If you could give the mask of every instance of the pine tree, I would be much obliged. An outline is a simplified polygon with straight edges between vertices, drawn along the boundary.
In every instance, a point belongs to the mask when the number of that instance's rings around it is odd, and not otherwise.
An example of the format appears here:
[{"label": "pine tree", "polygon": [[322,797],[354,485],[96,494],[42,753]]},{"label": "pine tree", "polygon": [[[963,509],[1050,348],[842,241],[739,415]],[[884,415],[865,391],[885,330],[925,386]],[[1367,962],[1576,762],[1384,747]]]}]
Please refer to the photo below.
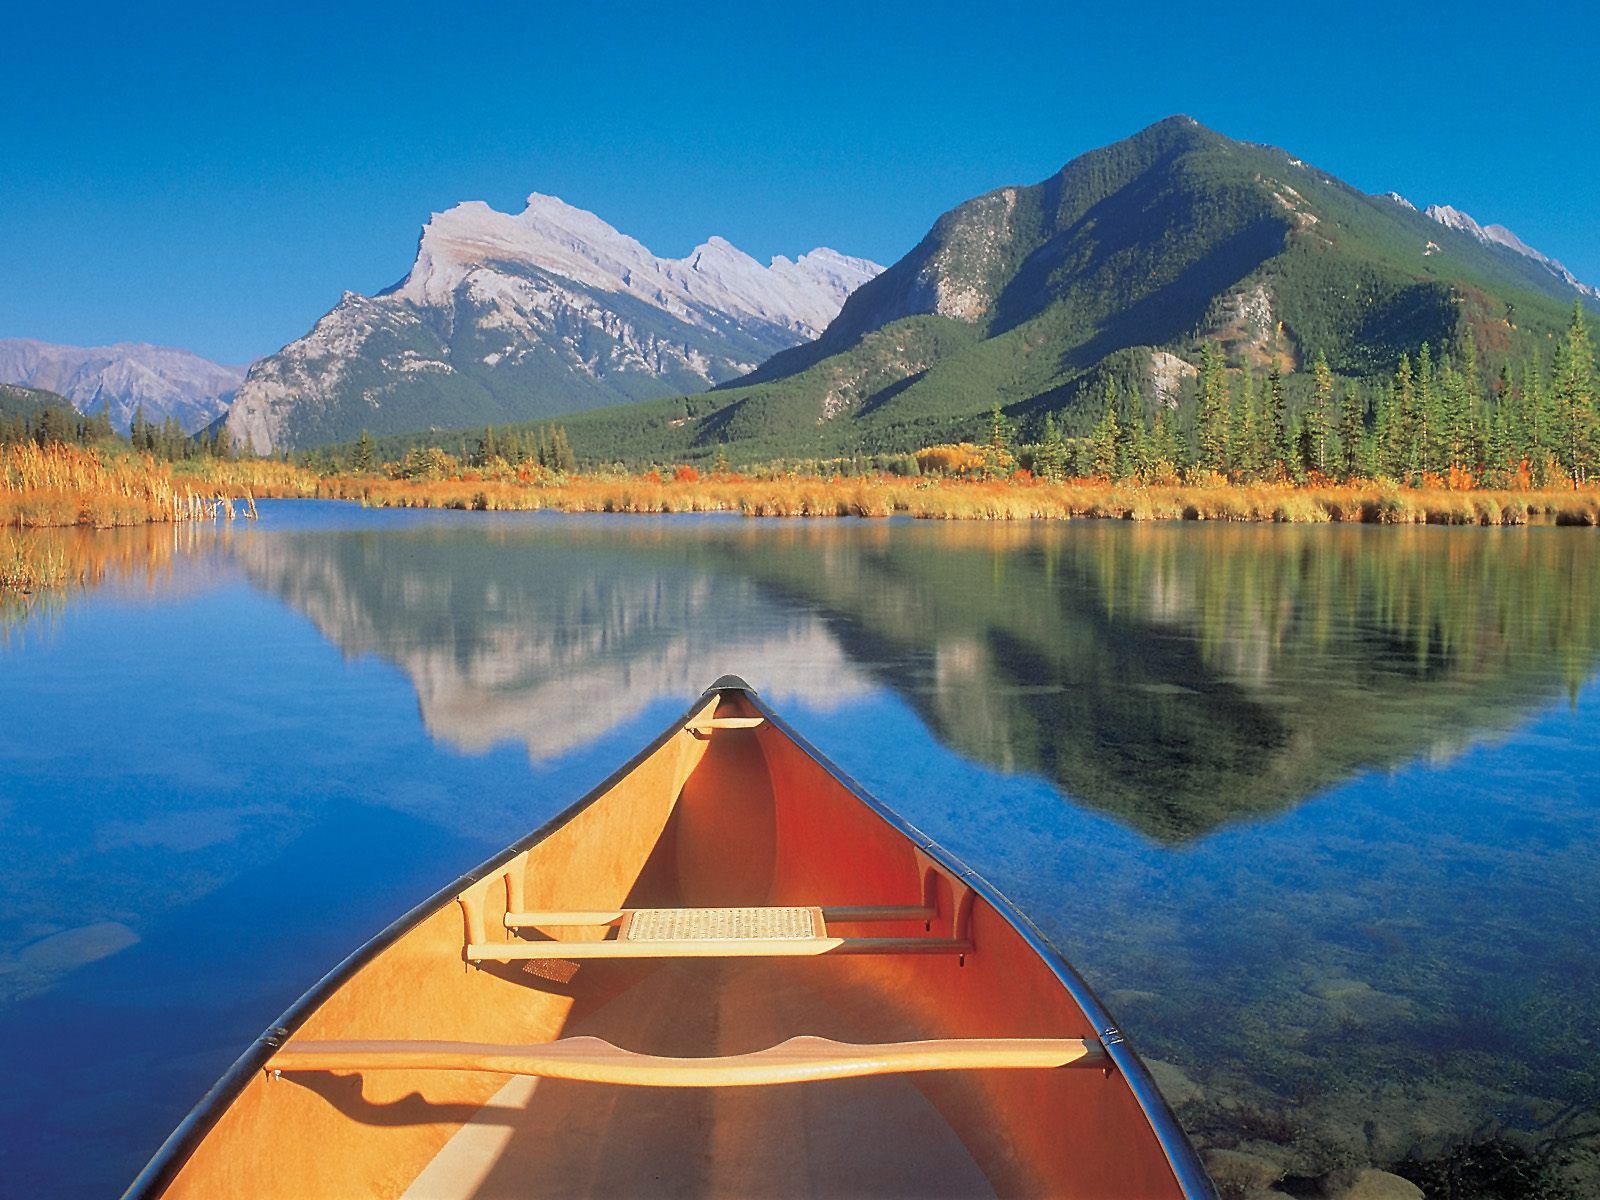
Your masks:
[{"label": "pine tree", "polygon": [[1349,482],[1361,474],[1364,456],[1365,422],[1365,401],[1359,389],[1352,385],[1347,387],[1340,409],[1339,439],[1340,443],[1340,476],[1342,481]]},{"label": "pine tree", "polygon": [[1580,301],[1575,301],[1572,318],[1566,336],[1558,343],[1551,386],[1551,394],[1556,422],[1556,448],[1558,459],[1575,485],[1582,485],[1594,471],[1596,410],[1594,390],[1594,350]]},{"label": "pine tree", "polygon": [[1302,425],[1301,464],[1304,470],[1325,473],[1329,464],[1329,425],[1334,405],[1334,385],[1332,373],[1323,354],[1319,352],[1313,368],[1314,384],[1313,396]]},{"label": "pine tree", "polygon": [[1521,457],[1527,468],[1531,482],[1542,487],[1548,480],[1551,448],[1549,438],[1550,424],[1546,406],[1542,373],[1537,364],[1530,363],[1524,366],[1519,409],[1521,432]]},{"label": "pine tree", "polygon": [[555,426],[551,438],[552,465],[555,469],[564,473],[574,473],[577,469],[576,457],[571,447],[564,426]]},{"label": "pine tree", "polygon": [[1119,471],[1118,452],[1121,439],[1117,414],[1117,394],[1115,384],[1108,379],[1105,385],[1103,414],[1092,435],[1094,474],[1116,480]]},{"label": "pine tree", "polygon": [[1268,375],[1267,416],[1270,461],[1266,473],[1276,478],[1286,478],[1290,473],[1290,465],[1294,459],[1286,400],[1281,371],[1275,360]]},{"label": "pine tree", "polygon": [[1391,478],[1404,482],[1410,479],[1415,470],[1415,390],[1411,362],[1409,354],[1402,354],[1393,379],[1380,399],[1378,417],[1378,428],[1380,443],[1380,470]]},{"label": "pine tree", "polygon": [[997,399],[991,408],[985,469],[985,473],[992,477],[1009,475],[1015,463],[1015,458],[1011,450],[1009,425]]},{"label": "pine tree", "polygon": [[1214,342],[1207,342],[1202,348],[1197,384],[1196,463],[1203,469],[1221,474],[1227,471],[1229,464],[1229,399],[1227,381],[1220,351]]},{"label": "pine tree", "polygon": [[153,449],[152,440],[153,433],[145,418],[142,402],[137,405],[130,427],[129,437],[132,448],[137,451]]},{"label": "pine tree", "polygon": [[1150,467],[1148,447],[1144,417],[1142,388],[1135,382],[1128,393],[1127,406],[1127,419],[1120,431],[1120,476],[1146,478]]},{"label": "pine tree", "polygon": [[1424,342],[1418,355],[1416,374],[1416,394],[1412,435],[1412,461],[1410,465],[1411,474],[1415,475],[1425,472],[1440,474],[1445,470],[1445,459],[1443,431],[1444,424],[1439,403],[1439,395],[1430,345]]},{"label": "pine tree", "polygon": [[1230,473],[1241,480],[1255,479],[1261,472],[1264,457],[1261,452],[1260,425],[1256,403],[1253,371],[1247,361],[1240,370],[1238,386],[1233,402],[1229,445]]},{"label": "pine tree", "polygon": [[1176,414],[1169,410],[1167,404],[1159,400],[1153,419],[1150,443],[1151,475],[1155,480],[1166,481],[1176,475],[1183,464],[1177,436]]},{"label": "pine tree", "polygon": [[371,437],[368,431],[364,428],[360,432],[352,456],[352,465],[354,470],[358,472],[366,472],[371,469],[373,458],[373,446]]},{"label": "pine tree", "polygon": [[1033,468],[1035,476],[1048,482],[1059,482],[1065,478],[1068,467],[1066,446],[1052,413],[1046,412],[1040,443],[1033,460]]}]

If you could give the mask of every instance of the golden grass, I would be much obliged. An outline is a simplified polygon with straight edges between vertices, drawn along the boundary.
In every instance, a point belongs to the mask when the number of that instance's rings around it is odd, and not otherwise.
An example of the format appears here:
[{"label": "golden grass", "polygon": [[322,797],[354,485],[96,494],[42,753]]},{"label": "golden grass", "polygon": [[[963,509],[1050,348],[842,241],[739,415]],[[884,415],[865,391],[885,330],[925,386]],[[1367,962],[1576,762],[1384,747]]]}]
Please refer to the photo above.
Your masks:
[{"label": "golden grass", "polygon": [[1542,492],[1465,490],[1446,487],[1412,489],[1371,481],[1351,485],[1231,484],[1217,476],[1187,485],[1114,484],[1099,478],[1046,483],[1023,476],[991,480],[939,477],[698,476],[689,470],[641,475],[553,475],[544,471],[463,472],[448,478],[395,478],[374,474],[322,476],[282,462],[198,460],[173,467],[145,456],[69,446],[17,445],[0,448],[0,528],[80,525],[97,527],[253,515],[255,497],[318,497],[356,500],[367,506],[653,514],[735,512],[754,517],[887,517],[901,514],[922,519],[994,521],[1092,519],[1519,525],[1542,516],[1564,525],[1600,526],[1600,488]]},{"label": "golden grass", "polygon": [[158,522],[210,519],[254,514],[254,498],[259,495],[301,495],[315,492],[316,476],[277,462],[209,463],[200,468],[177,468],[146,455],[65,444],[39,445],[27,442],[0,446],[0,528],[87,526],[102,528]]},{"label": "golden grass", "polygon": [[697,480],[663,479],[654,473],[646,476],[578,476],[522,482],[511,479],[390,480],[371,477],[337,477],[321,481],[320,494],[355,499],[369,506],[660,514],[734,511],[752,517],[885,517],[898,514],[937,520],[1061,520],[1072,519],[1189,520],[1327,523],[1522,525],[1533,515],[1551,516],[1559,524],[1600,526],[1600,491],[1504,492],[1401,488],[1381,482],[1299,487],[1287,484],[1146,486],[1087,479],[1051,484],[1027,480],[906,479],[890,476],[839,478],[792,477],[767,479],[726,474]]}]

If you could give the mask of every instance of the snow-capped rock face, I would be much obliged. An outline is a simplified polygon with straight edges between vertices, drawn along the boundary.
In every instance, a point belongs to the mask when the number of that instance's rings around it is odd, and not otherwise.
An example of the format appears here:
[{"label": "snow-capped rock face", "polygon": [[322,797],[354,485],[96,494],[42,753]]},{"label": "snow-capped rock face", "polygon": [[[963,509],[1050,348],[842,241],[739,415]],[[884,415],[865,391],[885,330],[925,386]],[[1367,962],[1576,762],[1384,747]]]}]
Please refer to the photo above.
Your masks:
[{"label": "snow-capped rock face", "polygon": [[78,347],[52,344],[30,339],[0,339],[0,381],[53,391],[69,399],[80,411],[90,415],[106,410],[115,428],[126,431],[141,405],[146,419],[159,425],[170,416],[189,432],[205,427],[225,411],[246,374],[246,368],[217,364],[185,350],[139,343],[121,343],[98,347]]},{"label": "snow-capped rock face", "polygon": [[610,403],[699,390],[746,372],[776,351],[817,337],[855,288],[881,271],[879,265],[823,248],[763,265],[717,236],[682,259],[662,259],[594,214],[536,192],[520,214],[501,213],[478,201],[434,215],[423,229],[412,270],[398,285],[372,298],[349,294],[303,338],[255,365],[228,414],[229,431],[261,452],[355,436],[360,429],[391,432],[539,418]]},{"label": "snow-capped rock face", "polygon": [[552,196],[533,193],[522,214],[503,214],[480,202],[468,202],[434,216],[423,230],[416,262],[408,277],[389,294],[416,304],[442,304],[467,277],[484,268],[510,273],[531,268],[601,292],[628,295],[692,324],[710,327],[718,315],[771,324],[809,338],[817,337],[851,291],[883,269],[876,264],[821,248],[792,261],[780,255],[765,267],[721,237],[712,237],[684,259],[659,259],[635,239],[620,232],[595,215]]},{"label": "snow-capped rock face", "polygon": [[1512,231],[1499,224],[1481,225],[1467,213],[1448,205],[1431,205],[1424,210],[1425,216],[1441,224],[1466,234],[1483,243],[1503,246],[1538,263],[1555,276],[1582,294],[1600,299],[1600,289],[1581,282],[1563,264],[1528,245]]}]

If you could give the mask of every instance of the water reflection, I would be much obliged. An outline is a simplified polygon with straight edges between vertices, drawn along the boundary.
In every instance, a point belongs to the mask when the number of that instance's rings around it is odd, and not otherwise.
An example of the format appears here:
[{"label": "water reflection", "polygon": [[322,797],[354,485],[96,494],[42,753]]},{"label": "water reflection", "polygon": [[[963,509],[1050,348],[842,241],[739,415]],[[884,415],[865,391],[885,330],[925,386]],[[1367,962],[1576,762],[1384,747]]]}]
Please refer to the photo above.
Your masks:
[{"label": "water reflection", "polygon": [[1039,527],[818,524],[783,528],[720,520],[665,525],[513,523],[487,529],[241,536],[232,549],[252,579],[293,605],[348,654],[379,653],[410,676],[430,731],[467,750],[515,737],[538,759],[584,743],[655,698],[685,696],[725,669],[812,704],[836,703],[875,681],[899,692],[949,746],[1004,770],[1043,773],[1071,796],[1163,841],[1185,841],[1231,820],[1273,814],[1360,770],[1452,755],[1486,733],[1511,728],[1545,698],[1577,689],[1600,655],[1600,565],[1591,536],[1559,530],[1484,531],[1104,526]]},{"label": "water reflection", "polygon": [[252,580],[312,619],[320,631],[348,655],[375,653],[403,668],[414,686],[429,733],[471,752],[508,740],[522,741],[536,761],[579,747],[663,698],[682,704],[719,674],[737,669],[771,683],[774,693],[825,706],[847,701],[866,684],[814,610],[771,606],[734,558],[700,553],[722,539],[603,526],[528,526],[524,523],[472,532],[440,527],[407,534],[365,532],[248,536],[234,540],[231,551]]},{"label": "water reflection", "polygon": [[[1342,1163],[1383,1162],[1490,1124],[1597,1148],[1600,993],[1593,883],[1600,871],[1600,688],[1600,543],[1590,531],[804,522],[380,513],[316,504],[266,505],[260,527],[49,535],[38,546],[76,562],[83,585],[0,615],[0,833],[13,852],[0,876],[0,1074],[0,1124],[21,1132],[0,1195],[114,1190],[255,1031],[344,951],[449,876],[535,824],[605,774],[718,673],[743,673],[863,781],[1002,884],[1107,994],[1195,1131],[1308,1176]],[[111,1149],[62,1185],[64,1153],[92,1124]]]}]

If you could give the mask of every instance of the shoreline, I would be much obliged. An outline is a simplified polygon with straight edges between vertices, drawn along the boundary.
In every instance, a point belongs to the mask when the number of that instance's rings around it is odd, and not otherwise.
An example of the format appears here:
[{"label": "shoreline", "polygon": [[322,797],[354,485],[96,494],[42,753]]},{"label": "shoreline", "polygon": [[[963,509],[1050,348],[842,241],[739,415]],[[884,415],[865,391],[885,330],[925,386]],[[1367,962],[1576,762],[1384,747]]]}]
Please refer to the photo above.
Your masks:
[{"label": "shoreline", "polygon": [[464,478],[429,482],[341,476],[320,480],[315,493],[322,498],[354,500],[373,508],[439,508],[484,511],[552,511],[648,515],[729,512],[755,518],[878,519],[896,516],[933,520],[1167,520],[1314,524],[1329,523],[1519,526],[1530,522],[1589,527],[1600,526],[1600,489],[1531,492],[1402,488],[1383,484],[1340,486],[1249,485],[1125,486],[1089,480],[1057,484],[939,480],[913,483],[883,478],[840,480],[721,478],[693,481],[582,477],[547,483]]}]

